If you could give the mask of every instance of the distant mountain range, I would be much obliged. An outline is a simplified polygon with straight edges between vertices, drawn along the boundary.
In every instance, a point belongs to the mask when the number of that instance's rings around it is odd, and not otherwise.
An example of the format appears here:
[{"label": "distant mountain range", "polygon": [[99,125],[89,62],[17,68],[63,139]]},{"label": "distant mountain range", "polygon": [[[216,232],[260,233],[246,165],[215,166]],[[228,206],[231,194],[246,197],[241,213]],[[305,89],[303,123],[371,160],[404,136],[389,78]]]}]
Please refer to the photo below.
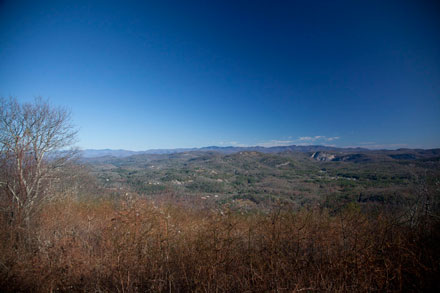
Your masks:
[{"label": "distant mountain range", "polygon": [[229,146],[223,147],[215,146],[211,146],[199,148],[188,148],[166,149],[154,149],[143,151],[118,150],[106,149],[87,149],[82,151],[82,156],[85,158],[92,158],[108,156],[119,158],[128,157],[128,156],[144,154],[168,154],[197,151],[206,152],[211,152],[213,151],[225,154],[230,154],[245,151],[255,151],[263,153],[279,153],[288,151],[295,152],[315,152],[332,151],[348,153],[370,151],[370,150],[363,148],[341,148],[317,145],[300,146],[294,145],[289,146],[262,147],[260,146],[246,147],[239,147]]}]

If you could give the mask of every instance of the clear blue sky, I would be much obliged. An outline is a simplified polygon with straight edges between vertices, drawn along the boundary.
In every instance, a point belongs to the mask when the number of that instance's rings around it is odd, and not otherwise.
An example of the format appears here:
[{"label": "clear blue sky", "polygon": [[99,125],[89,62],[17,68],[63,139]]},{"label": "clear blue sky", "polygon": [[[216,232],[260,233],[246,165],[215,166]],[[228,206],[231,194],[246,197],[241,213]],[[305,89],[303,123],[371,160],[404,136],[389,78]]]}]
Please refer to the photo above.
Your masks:
[{"label": "clear blue sky", "polygon": [[385,147],[440,147],[440,6],[438,1],[382,1],[176,1],[12,1],[0,1],[0,96],[14,96],[23,101],[39,96],[49,98],[53,104],[66,106],[72,110],[74,123],[79,127],[79,146],[83,148],[104,148],[140,150],[156,148],[198,147],[212,145],[255,145],[322,144],[342,146]]}]

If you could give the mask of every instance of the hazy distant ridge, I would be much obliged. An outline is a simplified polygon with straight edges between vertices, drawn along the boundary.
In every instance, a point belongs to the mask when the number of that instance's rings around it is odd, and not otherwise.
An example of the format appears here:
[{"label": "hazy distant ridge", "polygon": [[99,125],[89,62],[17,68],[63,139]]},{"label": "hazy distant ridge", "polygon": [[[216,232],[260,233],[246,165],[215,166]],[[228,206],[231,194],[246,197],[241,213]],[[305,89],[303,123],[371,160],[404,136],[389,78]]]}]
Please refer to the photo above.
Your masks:
[{"label": "hazy distant ridge", "polygon": [[347,152],[356,151],[368,151],[368,149],[356,148],[340,148],[316,145],[304,146],[290,145],[292,146],[286,146],[264,147],[259,146],[245,147],[237,147],[229,146],[223,147],[215,146],[211,146],[199,148],[188,148],[166,149],[152,149],[144,151],[117,150],[107,149],[87,149],[82,151],[82,156],[85,158],[89,158],[109,156],[117,157],[119,158],[142,154],[168,154],[185,152],[196,151],[214,151],[226,154],[236,153],[242,151],[256,151],[264,153],[276,153],[288,151],[310,152],[325,151],[343,151]]}]

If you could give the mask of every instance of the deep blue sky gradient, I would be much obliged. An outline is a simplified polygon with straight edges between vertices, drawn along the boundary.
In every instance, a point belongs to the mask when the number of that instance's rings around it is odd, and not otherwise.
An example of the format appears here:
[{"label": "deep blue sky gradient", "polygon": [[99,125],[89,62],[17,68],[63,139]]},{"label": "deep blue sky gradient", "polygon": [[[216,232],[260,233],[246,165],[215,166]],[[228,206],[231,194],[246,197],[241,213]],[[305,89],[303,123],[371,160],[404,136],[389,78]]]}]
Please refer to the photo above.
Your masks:
[{"label": "deep blue sky gradient", "polygon": [[83,148],[104,148],[140,150],[155,148],[195,147],[211,145],[252,145],[321,144],[378,148],[420,147],[425,148],[440,147],[440,6],[438,1],[367,1],[76,1],[0,1],[0,96],[14,96],[23,101],[31,100],[36,96],[48,97],[54,105],[68,106],[73,112],[74,123],[80,128],[79,145]]}]

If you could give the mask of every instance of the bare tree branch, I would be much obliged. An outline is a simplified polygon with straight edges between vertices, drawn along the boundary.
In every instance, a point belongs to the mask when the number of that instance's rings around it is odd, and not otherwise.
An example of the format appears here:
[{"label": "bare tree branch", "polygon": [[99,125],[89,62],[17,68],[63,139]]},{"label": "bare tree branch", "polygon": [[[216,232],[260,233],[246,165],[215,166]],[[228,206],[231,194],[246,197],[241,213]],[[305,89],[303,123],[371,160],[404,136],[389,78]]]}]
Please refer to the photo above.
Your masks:
[{"label": "bare tree branch", "polygon": [[37,97],[34,102],[21,104],[14,98],[0,98],[0,185],[1,195],[6,198],[11,209],[17,209],[16,214],[23,214],[23,220],[28,221],[37,205],[50,196],[46,191],[48,184],[48,178],[59,168],[71,159],[75,153],[71,146],[75,143],[77,132],[71,122],[71,113],[65,109],[52,107],[47,101]]}]

